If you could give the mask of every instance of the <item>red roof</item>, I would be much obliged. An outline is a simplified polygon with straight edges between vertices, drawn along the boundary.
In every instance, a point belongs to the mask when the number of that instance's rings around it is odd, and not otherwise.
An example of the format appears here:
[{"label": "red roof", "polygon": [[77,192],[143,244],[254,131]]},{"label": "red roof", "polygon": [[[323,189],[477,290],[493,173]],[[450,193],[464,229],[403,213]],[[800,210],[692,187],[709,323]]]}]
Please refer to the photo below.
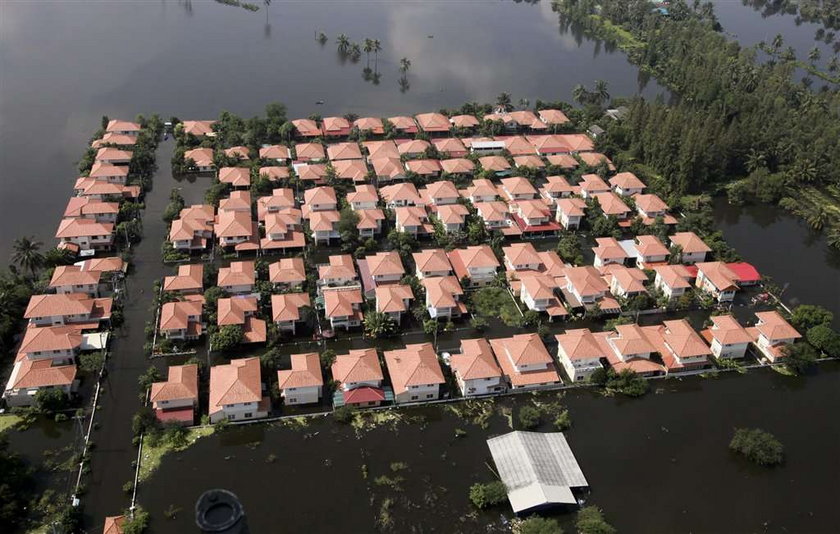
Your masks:
[{"label": "red roof", "polygon": [[385,396],[383,390],[379,388],[367,387],[360,387],[343,393],[343,396],[345,404],[358,404],[385,400]]},{"label": "red roof", "polygon": [[155,410],[156,418],[163,423],[170,422],[187,422],[190,424],[194,424],[194,408],[191,406],[182,408],[169,410],[160,410],[162,409]]},{"label": "red roof", "polygon": [[739,282],[757,282],[761,280],[761,275],[754,266],[746,262],[737,262],[733,263],[727,263],[726,267],[735,273]]}]

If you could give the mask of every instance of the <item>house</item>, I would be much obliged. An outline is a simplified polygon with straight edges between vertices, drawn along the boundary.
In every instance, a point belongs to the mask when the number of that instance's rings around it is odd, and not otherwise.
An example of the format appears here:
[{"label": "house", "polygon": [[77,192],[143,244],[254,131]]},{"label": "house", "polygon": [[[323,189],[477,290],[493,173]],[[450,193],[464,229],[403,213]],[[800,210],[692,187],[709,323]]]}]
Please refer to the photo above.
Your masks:
[{"label": "house", "polygon": [[461,204],[440,205],[435,212],[435,216],[443,225],[447,233],[459,231],[464,229],[466,218],[469,214],[468,208]]},{"label": "house", "polygon": [[564,334],[555,336],[558,343],[558,360],[562,365],[568,377],[574,382],[586,381],[597,370],[602,368],[601,359],[608,356],[588,328],[567,330]]},{"label": "house", "polygon": [[301,312],[302,308],[312,306],[308,293],[286,293],[279,294],[271,295],[271,301],[272,319],[279,330],[291,332],[293,336],[296,332],[296,325],[301,322],[307,319]]},{"label": "house", "polygon": [[259,168],[258,173],[260,177],[266,179],[275,184],[283,180],[288,180],[290,177],[290,169],[286,166],[264,166]]},{"label": "house", "polygon": [[185,162],[192,161],[191,170],[201,173],[211,172],[215,171],[214,153],[212,148],[195,148],[184,152],[184,158]]},{"label": "house", "polygon": [[601,345],[606,347],[606,356],[613,370],[620,372],[627,369],[643,376],[652,376],[664,374],[666,369],[661,365],[651,360],[651,353],[657,352],[642,328],[635,324],[616,325],[614,333],[599,333],[594,335]]},{"label": "house", "polygon": [[454,250],[448,253],[449,260],[459,280],[466,281],[468,288],[475,288],[487,286],[495,279],[497,270],[500,265],[489,245],[479,245]]},{"label": "house", "polygon": [[373,171],[379,183],[386,182],[391,182],[406,179],[406,173],[405,167],[399,157],[379,157],[372,159],[369,158],[369,162],[373,168]]},{"label": "house", "polygon": [[387,208],[392,208],[407,206],[424,206],[425,202],[419,193],[416,187],[411,183],[399,183],[380,188],[379,192]]},{"label": "house", "polygon": [[661,265],[667,263],[670,253],[668,248],[654,235],[638,235],[634,241],[634,247],[636,254],[637,265],[645,269],[651,269],[657,265]]},{"label": "house", "polygon": [[602,194],[609,193],[611,190],[610,186],[596,174],[586,174],[581,177],[579,185],[582,197],[586,199],[592,197],[597,194]]},{"label": "house", "polygon": [[695,277],[684,265],[662,265],[660,266],[654,266],[653,269],[656,273],[654,281],[654,286],[662,291],[667,298],[672,300],[681,296],[692,286],[691,282]]},{"label": "house", "polygon": [[668,373],[682,372],[702,369],[709,366],[708,356],[712,354],[708,346],[684,318],[680,320],[664,321],[662,325],[656,326],[642,327],[649,341],[660,355]]},{"label": "house", "polygon": [[506,178],[501,180],[501,185],[499,191],[501,196],[510,201],[528,200],[537,198],[539,194],[530,181],[522,177]]},{"label": "house", "polygon": [[533,233],[544,234],[551,234],[561,229],[560,226],[555,222],[551,220],[552,216],[550,207],[545,200],[541,198],[536,199],[520,200],[510,203],[510,210],[514,220],[523,234]]},{"label": "house", "polygon": [[555,201],[557,206],[556,217],[557,222],[561,224],[566,230],[578,229],[581,221],[585,214],[586,202],[579,198],[562,198]]},{"label": "house", "polygon": [[736,275],[736,280],[739,286],[740,287],[753,286],[758,284],[762,278],[760,274],[754,266],[746,262],[731,262],[726,264],[727,268]]},{"label": "house", "polygon": [[291,121],[298,136],[303,137],[320,137],[324,133],[315,120],[309,119],[297,119]]},{"label": "house", "polygon": [[407,140],[397,144],[399,155],[408,158],[412,158],[423,157],[432,145],[427,141],[420,139],[416,139],[412,140]]},{"label": "house", "polygon": [[93,141],[90,146],[95,149],[105,146],[114,146],[122,148],[131,148],[137,143],[137,137],[133,136],[113,133],[105,133],[101,138]]},{"label": "house", "polygon": [[471,176],[475,170],[475,164],[470,160],[466,158],[453,158],[449,159],[441,160],[440,163],[443,173],[454,176],[463,177]]},{"label": "house", "polygon": [[227,199],[221,199],[218,208],[219,212],[226,211],[240,211],[251,215],[251,195],[249,190],[237,190],[231,192]]},{"label": "house", "polygon": [[457,115],[450,117],[450,123],[454,128],[463,129],[471,129],[475,128],[479,126],[479,121],[475,116],[471,115]]},{"label": "house", "polygon": [[712,326],[701,333],[705,340],[710,343],[711,352],[717,359],[739,359],[744,357],[752,338],[746,329],[731,315],[711,316]]},{"label": "house", "polygon": [[559,154],[563,154],[568,151],[568,147],[561,137],[554,135],[529,135],[525,138],[533,147],[536,153],[541,156],[553,157]]},{"label": "house", "polygon": [[242,343],[265,343],[267,338],[267,327],[265,321],[256,317],[259,307],[257,296],[236,296],[229,298],[220,298],[217,302],[217,326],[240,326],[243,332]]},{"label": "house", "polygon": [[468,154],[469,152],[461,140],[456,137],[451,137],[447,138],[434,139],[432,143],[439,153],[451,158],[462,158]]},{"label": "house", "polygon": [[560,134],[556,136],[566,145],[566,152],[572,154],[577,154],[581,152],[591,152],[594,148],[594,142],[585,134],[576,133],[574,134]]},{"label": "house", "polygon": [[236,261],[231,263],[226,267],[221,267],[218,271],[217,285],[230,294],[247,294],[253,292],[256,279],[255,261]]},{"label": "house", "polygon": [[105,131],[107,133],[131,136],[135,137],[139,135],[141,128],[140,124],[134,122],[115,119],[110,119],[107,124]]},{"label": "house", "polygon": [[785,355],[784,349],[788,345],[793,343],[802,336],[776,311],[756,312],[757,324],[753,327],[747,329],[755,346],[770,363],[775,363]]},{"label": "house", "polygon": [[407,171],[411,172],[425,179],[430,179],[439,177],[441,173],[442,169],[439,161],[435,159],[414,159],[406,161],[405,166]]},{"label": "house", "polygon": [[113,183],[89,177],[79,177],[74,185],[74,194],[81,197],[87,197],[94,200],[111,201],[117,202],[126,199],[136,200],[140,197],[141,191],[139,185],[133,185],[129,186],[117,183]]},{"label": "house", "polygon": [[545,164],[539,156],[532,154],[527,155],[517,156],[513,158],[514,162],[514,166],[518,168],[541,169],[545,168]]},{"label": "house", "polygon": [[381,141],[366,141],[361,143],[366,152],[368,162],[372,164],[372,161],[376,159],[387,159],[394,158],[399,159],[400,155],[396,142],[392,140],[385,140]]},{"label": "house", "polygon": [[359,218],[359,220],[356,226],[359,231],[360,238],[372,238],[378,235],[382,232],[382,223],[385,219],[385,215],[381,209],[366,209],[357,211]]},{"label": "house", "polygon": [[658,217],[662,217],[665,224],[676,224],[676,219],[667,213],[669,206],[655,194],[638,194],[633,197],[636,203],[636,208],[645,225],[653,224]]},{"label": "house", "polygon": [[435,276],[433,277],[425,277],[421,281],[426,293],[426,307],[429,314],[432,319],[444,318],[448,319],[459,317],[468,311],[461,299],[463,291],[457,278],[453,276]]},{"label": "house", "polygon": [[167,302],[162,305],[160,310],[159,333],[168,339],[189,340],[198,339],[204,332],[204,326],[202,322],[203,302],[198,300]]},{"label": "house", "polygon": [[568,154],[550,154],[546,156],[548,164],[567,170],[574,170],[579,166],[579,162],[572,156]]},{"label": "house", "polygon": [[383,387],[383,381],[384,377],[376,350],[372,348],[350,350],[347,354],[338,354],[331,368],[332,379],[338,382],[335,395],[336,405],[350,405],[360,407],[378,406],[386,400],[386,393]]},{"label": "house", "polygon": [[315,142],[313,143],[299,143],[295,145],[295,154],[296,156],[295,161],[300,162],[309,162],[314,163],[326,160],[326,154],[323,145],[320,143]]},{"label": "house", "polygon": [[440,395],[440,386],[446,382],[441,367],[431,343],[410,344],[403,349],[384,352],[384,357],[395,395],[395,402],[399,404],[403,403],[436,400]]},{"label": "house", "polygon": [[367,132],[374,135],[384,135],[384,126],[382,120],[376,117],[365,117],[354,120],[352,127],[360,132]]},{"label": "house", "polygon": [[33,327],[25,328],[15,361],[26,359],[32,360],[47,359],[54,364],[71,364],[75,362],[75,358],[83,348],[87,346],[85,336],[79,326],[45,326],[43,327]]},{"label": "house", "polygon": [[319,288],[339,287],[350,286],[359,287],[359,279],[352,256],[348,255],[330,255],[328,264],[318,266],[318,279],[317,283]]},{"label": "house", "polygon": [[208,244],[208,240],[213,238],[214,234],[215,208],[210,205],[193,205],[181,210],[179,218],[173,221],[170,228],[169,239],[174,249],[183,251],[204,250]]},{"label": "house", "polygon": [[416,268],[415,274],[419,280],[429,277],[441,277],[453,275],[453,271],[448,257],[446,253],[443,249],[425,249],[412,254]]},{"label": "house", "polygon": [[114,516],[106,517],[105,520],[103,530],[103,534],[124,534],[123,529],[124,524],[125,526],[126,518],[123,514],[119,516]]},{"label": "house", "polygon": [[71,265],[60,265],[55,268],[49,284],[49,288],[55,290],[57,294],[83,293],[91,297],[99,297],[100,282],[102,273],[98,271],[83,271],[79,266]]},{"label": "house", "polygon": [[60,246],[66,246],[71,245],[77,247],[82,250],[109,250],[113,247],[114,241],[114,236],[113,234],[115,226],[113,223],[100,223],[93,219],[62,219],[56,232],[55,237],[59,240]]},{"label": "house", "polygon": [[264,220],[267,213],[275,213],[296,208],[294,193],[290,188],[278,188],[273,190],[271,196],[262,196],[257,199],[257,215],[259,220]]},{"label": "house", "polygon": [[462,339],[460,343],[460,352],[451,356],[450,365],[462,395],[466,397],[504,392],[506,390],[506,386],[501,369],[496,361],[489,343],[483,338],[475,339]]},{"label": "house", "polygon": [[128,166],[133,156],[133,152],[129,150],[124,150],[113,147],[102,147],[97,150],[95,157],[95,162],[100,162],[107,165]]},{"label": "house", "polygon": [[250,169],[243,167],[222,167],[219,171],[218,180],[222,183],[229,184],[234,189],[246,189],[250,187],[251,183]]},{"label": "house", "polygon": [[590,198],[596,199],[604,216],[607,217],[613,216],[619,221],[623,221],[629,218],[631,211],[629,207],[623,202],[619,196],[611,192],[599,193],[592,194]]},{"label": "house", "polygon": [[453,183],[450,181],[443,180],[430,183],[420,192],[421,196],[425,198],[426,202],[434,206],[457,204],[460,197],[460,194]]},{"label": "house", "polygon": [[373,296],[373,292],[376,287],[385,284],[391,284],[399,282],[405,273],[405,270],[398,251],[389,251],[367,256],[366,258],[357,260],[359,270],[365,290],[368,296]]},{"label": "house", "polygon": [[318,353],[293,354],[290,356],[291,362],[291,370],[277,370],[278,386],[281,397],[286,405],[314,404],[320,401],[324,384]]},{"label": "house", "polygon": [[644,283],[648,281],[647,275],[641,269],[635,268],[629,268],[623,265],[611,264],[604,267],[603,271],[609,285],[611,293],[618,297],[629,298],[648,293]]},{"label": "house", "polygon": [[269,280],[273,285],[275,289],[300,289],[306,281],[305,267],[303,258],[298,257],[292,258],[282,258],[275,262],[269,264]]},{"label": "house", "polygon": [[[475,140],[468,144],[471,153],[479,155],[499,154],[506,150],[506,144],[503,140],[483,139],[481,140]],[[507,160],[501,156],[495,156],[503,160],[507,166]],[[493,159],[492,162],[496,163],[500,163],[500,159]],[[483,168],[488,169],[482,160],[480,162]]]},{"label": "house", "polygon": [[569,122],[568,118],[562,111],[555,109],[544,109],[538,111],[539,119],[548,126],[561,126]]},{"label": "house", "polygon": [[277,163],[284,164],[292,159],[291,151],[287,146],[277,144],[279,145],[263,145],[259,150],[259,158],[261,159],[273,161]]},{"label": "house", "polygon": [[327,155],[330,161],[351,160],[364,160],[358,144],[354,142],[346,142],[342,143],[332,144],[327,147]]},{"label": "house", "polygon": [[74,197],[70,198],[63,214],[63,218],[84,219],[90,219],[100,223],[116,223],[119,210],[119,202],[103,202],[90,197]]},{"label": "house", "polygon": [[678,232],[669,237],[671,248],[679,247],[681,260],[682,263],[691,264],[705,261],[707,255],[712,249],[693,232]]},{"label": "house", "polygon": [[611,264],[616,264],[623,265],[629,256],[625,250],[618,241],[611,237],[595,238],[597,247],[591,248],[595,255],[594,262],[594,266],[599,268]]},{"label": "house", "polygon": [[176,365],[169,366],[167,380],[162,382],[156,382],[152,384],[149,399],[155,412],[157,419],[163,423],[176,423],[191,426],[195,423],[195,410],[198,405],[199,388],[198,381],[198,365],[194,364]]},{"label": "house", "polygon": [[540,257],[532,243],[516,243],[503,247],[504,261],[504,266],[507,271],[539,271],[542,262]]},{"label": "house", "polygon": [[416,134],[418,131],[418,127],[413,118],[406,116],[395,116],[387,118],[387,119],[393,126],[396,131],[401,134]]},{"label": "house", "polygon": [[631,196],[643,193],[646,186],[636,175],[631,172],[621,172],[609,179],[609,184],[616,193],[623,196]]},{"label": "house", "polygon": [[263,395],[262,388],[260,363],[259,358],[253,357],[233,360],[228,365],[216,365],[210,368],[209,401],[209,415],[211,424],[225,419],[233,421],[256,419],[267,417],[270,404],[269,397]]},{"label": "house", "polygon": [[3,398],[9,407],[31,406],[35,404],[35,399],[38,392],[49,389],[58,389],[69,395],[77,389],[76,377],[77,367],[73,364],[61,364],[55,365],[51,359],[41,359],[31,360],[26,357],[15,362],[10,376],[3,393]]},{"label": "house", "polygon": [[512,157],[527,155],[532,155],[536,153],[534,146],[523,136],[515,135],[517,136],[509,136],[504,138],[505,148]]},{"label": "house", "polygon": [[301,214],[300,210],[294,209],[289,209],[285,211],[269,213],[265,215],[263,225],[265,236],[260,241],[260,247],[263,251],[274,250],[280,250],[284,252],[288,250],[297,249],[303,249],[306,245],[303,232],[299,230],[301,227]]},{"label": "house", "polygon": [[[491,155],[489,156],[484,156],[479,158],[479,164],[483,170],[494,173],[497,176],[508,176],[511,172],[511,167],[509,162],[504,156],[498,155]],[[471,150],[474,154],[478,150],[476,142],[471,146]],[[496,142],[487,142],[495,146]],[[504,150],[503,142],[501,148],[500,150]]]},{"label": "house", "polygon": [[113,300],[109,298],[91,298],[85,293],[32,295],[24,314],[24,318],[29,320],[30,326],[55,326],[77,324],[86,329],[98,329],[100,321],[110,319]]},{"label": "house", "polygon": [[496,201],[490,202],[482,202],[475,205],[478,215],[483,221],[487,230],[491,231],[498,230],[507,236],[512,235],[521,235],[522,232],[517,224],[513,220],[508,205],[504,202]]},{"label": "house", "polygon": [[737,275],[722,262],[704,262],[696,264],[697,270],[696,287],[711,295],[719,302],[731,302],[739,288],[737,281]]},{"label": "house", "polygon": [[442,114],[433,112],[431,113],[416,114],[415,119],[421,130],[427,133],[448,133],[451,126],[449,118]]},{"label": "house", "polygon": [[314,211],[309,214],[309,225],[311,232],[311,236],[316,244],[322,243],[329,244],[331,240],[341,238],[337,228],[337,224],[340,219],[340,213],[334,210],[332,211]]},{"label": "house", "polygon": [[349,135],[351,130],[351,123],[345,117],[325,117],[322,122],[322,129],[325,136],[330,137],[345,137]]},{"label": "house", "polygon": [[124,276],[127,266],[126,262],[120,257],[103,257],[99,258],[91,258],[74,264],[82,269],[82,271],[97,271],[111,277],[120,277]]},{"label": "house", "polygon": [[400,284],[389,284],[375,287],[375,293],[376,311],[382,313],[386,314],[399,324],[403,313],[407,312],[414,297],[411,286]]},{"label": "house", "polygon": [[325,317],[329,320],[332,329],[343,328],[346,330],[353,327],[361,326],[364,318],[364,315],[361,309],[361,304],[365,301],[359,288],[344,287],[342,288],[328,288],[323,290],[324,307]]},{"label": "house", "polygon": [[434,233],[434,227],[429,222],[426,208],[422,206],[408,206],[404,207],[398,207],[394,209],[395,219],[395,227],[397,231],[411,234],[415,237],[425,236]]},{"label": "house", "polygon": [[165,277],[163,283],[163,291],[184,294],[197,294],[203,292],[203,282],[204,268],[203,264],[189,264],[178,266],[178,270],[177,275]]},{"label": "house", "polygon": [[[127,164],[119,166],[97,161],[92,166],[88,175],[89,178],[98,181],[105,182],[111,184],[126,185],[129,171]],[[107,149],[99,149],[102,150],[109,150]]]},{"label": "house", "polygon": [[[609,171],[614,172],[616,168],[610,159],[602,153],[594,152],[582,152],[577,155],[583,163],[589,167],[593,168],[605,163]],[[600,128],[594,125],[591,129],[597,128],[598,130],[595,130],[596,134],[592,137],[596,137],[604,131],[602,129],[600,133],[597,132]]]},{"label": "house", "polygon": [[583,306],[589,308],[598,305],[603,312],[619,312],[620,308],[617,302],[608,296],[609,286],[594,266],[583,266],[581,267],[570,267],[565,270],[566,284],[564,295],[569,305],[574,308]]},{"label": "house", "polygon": [[560,384],[561,380],[558,374],[554,363],[539,335],[535,333],[516,334],[509,338],[499,338],[490,340],[491,347],[511,389],[517,389],[532,388]]},{"label": "house", "polygon": [[309,182],[315,184],[324,184],[328,173],[326,164],[318,163],[294,163],[293,168],[299,179],[303,182]]},{"label": "house", "polygon": [[483,202],[491,202],[496,200],[498,192],[496,188],[490,180],[484,179],[474,179],[471,185],[461,192],[462,196],[470,201],[473,205]]},{"label": "house", "polygon": [[520,298],[528,310],[539,312],[546,312],[551,320],[557,317],[563,317],[569,314],[555,294],[555,290],[558,289],[558,284],[554,277],[543,273],[526,271],[521,274]]},{"label": "house", "polygon": [[189,121],[182,121],[183,133],[187,135],[191,135],[197,137],[212,137],[216,136],[213,126],[217,121],[205,120]]},{"label": "house", "polygon": [[229,158],[236,159],[240,161],[246,161],[250,159],[248,147],[243,146],[239,145],[241,146],[236,146],[225,149],[224,152],[225,156]]},{"label": "house", "polygon": [[364,183],[368,178],[369,169],[363,159],[351,159],[349,160],[340,160],[332,162],[331,165],[336,178],[346,180],[350,180],[356,183]]},{"label": "house", "polygon": [[546,179],[547,181],[543,187],[539,190],[542,197],[548,201],[553,205],[556,205],[557,200],[570,197],[574,190],[568,182],[563,176],[548,176]]},{"label": "house", "polygon": [[336,193],[334,188],[329,186],[322,186],[306,190],[304,194],[304,215],[316,211],[332,211],[337,209],[338,205]]}]

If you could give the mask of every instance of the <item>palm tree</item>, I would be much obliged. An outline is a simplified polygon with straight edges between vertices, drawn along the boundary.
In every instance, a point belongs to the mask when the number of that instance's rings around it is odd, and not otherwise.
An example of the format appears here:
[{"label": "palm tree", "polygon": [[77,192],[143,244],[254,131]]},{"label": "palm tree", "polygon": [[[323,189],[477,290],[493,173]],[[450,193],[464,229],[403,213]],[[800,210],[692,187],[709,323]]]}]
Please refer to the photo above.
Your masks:
[{"label": "palm tree", "polygon": [[351,43],[350,48],[349,54],[352,62],[355,63],[359,61],[361,54],[361,46],[357,43]]},{"label": "palm tree", "polygon": [[599,104],[602,104],[609,101],[610,97],[608,90],[608,85],[606,81],[602,80],[597,80],[595,83],[595,95],[598,100]]},{"label": "palm tree", "polygon": [[506,92],[501,92],[498,96],[496,100],[496,106],[505,111],[509,111],[513,108],[510,94]]},{"label": "palm tree", "polygon": [[840,60],[838,60],[838,56],[834,55],[832,58],[829,62],[827,66],[828,70],[831,72],[836,72],[840,66]]},{"label": "palm tree", "polygon": [[319,32],[317,36],[318,41],[322,46],[327,43],[328,39],[325,33],[323,32]]},{"label": "palm tree", "polygon": [[577,102],[582,105],[588,101],[590,97],[588,90],[581,84],[577,84],[574,88],[572,93],[573,99]]},{"label": "palm tree", "polygon": [[336,41],[338,46],[338,52],[342,54],[347,54],[351,44],[349,39],[347,35],[342,33],[338,36]]},{"label": "palm tree", "polygon": [[44,256],[38,251],[43,244],[31,237],[24,236],[15,240],[13,246],[12,261],[23,269],[28,270],[33,277],[35,273],[44,263]]},{"label": "palm tree", "polygon": [[382,50],[381,42],[377,39],[376,38],[373,42],[373,50],[375,54],[375,68],[378,63],[378,52]]},{"label": "palm tree", "polygon": [[773,50],[777,53],[779,52],[784,44],[784,40],[782,35],[781,34],[777,34],[773,39],[771,43]]},{"label": "palm tree", "polygon": [[827,243],[832,247],[840,249],[840,229],[833,229],[828,233],[827,238]]},{"label": "palm tree", "polygon": [[[409,70],[411,66],[411,62],[408,58],[404,57],[400,60],[400,71],[404,74]],[[835,62],[837,61],[835,56],[834,60]]]},{"label": "palm tree", "polygon": [[747,171],[751,173],[760,168],[766,166],[766,159],[765,155],[761,152],[751,148],[747,155],[745,166]]},{"label": "palm tree", "polygon": [[821,56],[821,53],[818,47],[814,46],[809,52],[808,56],[809,60],[813,63],[819,60]]},{"label": "palm tree", "polygon": [[399,78],[398,83],[401,94],[407,92],[410,88],[410,84],[408,79],[404,76],[403,76]]},{"label": "palm tree", "polygon": [[369,66],[369,56],[372,51],[373,53],[374,47],[374,43],[372,39],[366,38],[364,39],[363,50],[367,56],[367,63]]},{"label": "palm tree", "polygon": [[818,206],[815,211],[808,215],[806,221],[812,229],[818,231],[822,229],[829,221],[830,217],[827,211],[823,206]]}]

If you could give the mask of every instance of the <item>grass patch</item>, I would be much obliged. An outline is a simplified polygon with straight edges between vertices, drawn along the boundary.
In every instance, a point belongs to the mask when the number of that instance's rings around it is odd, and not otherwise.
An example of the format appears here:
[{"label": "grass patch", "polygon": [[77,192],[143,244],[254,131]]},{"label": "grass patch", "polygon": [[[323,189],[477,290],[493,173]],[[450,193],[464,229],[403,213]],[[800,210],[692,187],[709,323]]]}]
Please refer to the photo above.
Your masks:
[{"label": "grass patch", "polygon": [[613,23],[609,20],[593,13],[590,17],[594,24],[600,27],[603,36],[608,37],[615,41],[620,48],[626,50],[643,48],[646,43],[636,38],[633,34],[622,27]]},{"label": "grass patch", "polygon": [[486,399],[484,400],[468,400],[464,402],[445,405],[444,409],[455,415],[461,419],[467,421],[484,429],[488,428],[490,417],[494,414],[495,410],[494,404],[492,400]]},{"label": "grass patch", "polygon": [[195,443],[200,438],[205,437],[213,434],[216,429],[212,426],[206,426],[187,430],[186,438],[183,444],[176,445],[164,439],[160,439],[153,445],[149,445],[149,438],[144,438],[143,448],[139,473],[139,482],[147,480],[156,471],[165,455],[171,452],[179,452],[185,450]]},{"label": "grass patch", "polygon": [[301,416],[285,418],[279,422],[284,426],[294,429],[298,429],[298,430],[307,428],[309,424],[308,418]]},{"label": "grass patch", "polygon": [[11,414],[0,416],[0,435],[7,430],[12,429],[22,421],[22,418],[19,416]]},{"label": "grass patch", "polygon": [[386,425],[394,430],[399,423],[404,421],[405,417],[402,413],[396,410],[380,411],[361,411],[354,413],[351,421],[351,425],[357,433],[368,431],[381,426]]}]

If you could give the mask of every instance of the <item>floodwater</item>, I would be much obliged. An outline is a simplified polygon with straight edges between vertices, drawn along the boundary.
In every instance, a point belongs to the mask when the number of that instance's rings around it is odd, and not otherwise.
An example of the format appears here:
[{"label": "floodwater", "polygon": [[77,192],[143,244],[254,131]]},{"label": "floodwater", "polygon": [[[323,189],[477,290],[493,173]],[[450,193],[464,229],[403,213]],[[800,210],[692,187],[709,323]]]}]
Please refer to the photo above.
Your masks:
[{"label": "floodwater", "polygon": [[835,325],[840,325],[840,250],[829,246],[824,234],[811,231],[803,221],[778,207],[766,205],[753,205],[742,207],[729,205],[724,197],[715,200],[715,225],[723,231],[726,239],[746,261],[753,263],[763,275],[769,276],[784,289],[783,300],[790,306],[804,303],[821,305],[835,313]]},{"label": "floodwater", "polygon": [[[591,488],[583,499],[602,508],[610,522],[621,532],[835,532],[837,517],[835,502],[840,464],[836,453],[840,438],[840,420],[833,415],[840,398],[840,368],[834,362],[822,365],[816,375],[800,378],[785,377],[765,368],[741,376],[734,372],[707,379],[696,377],[651,382],[656,391],[640,399],[602,398],[587,390],[569,390],[560,402],[571,411],[573,426],[566,434]],[[205,489],[222,486],[235,492],[244,504],[251,532],[299,531],[324,532],[340,526],[349,532],[504,532],[501,516],[511,516],[507,506],[477,514],[468,503],[468,489],[472,483],[493,480],[492,463],[485,439],[511,430],[506,418],[497,411],[485,429],[436,406],[401,411],[408,421],[356,433],[348,426],[317,418],[304,428],[260,424],[237,428],[200,440],[186,451],[165,457],[160,470],[140,489],[140,500],[151,512],[154,533],[192,532],[192,504]],[[758,468],[732,455],[727,448],[734,427],[760,427],[776,435],[786,448],[786,464],[774,469]],[[528,394],[493,401],[498,409],[512,410],[515,427],[517,409],[536,397]],[[557,401],[556,392],[538,396],[543,401]],[[397,484],[394,489],[376,478],[384,475]],[[383,506],[388,509],[389,526],[382,528]],[[560,512],[557,517],[566,524],[573,515]],[[165,519],[163,510],[176,511],[175,518]],[[539,430],[552,430],[549,417]],[[456,438],[456,428],[467,434]]]}]

